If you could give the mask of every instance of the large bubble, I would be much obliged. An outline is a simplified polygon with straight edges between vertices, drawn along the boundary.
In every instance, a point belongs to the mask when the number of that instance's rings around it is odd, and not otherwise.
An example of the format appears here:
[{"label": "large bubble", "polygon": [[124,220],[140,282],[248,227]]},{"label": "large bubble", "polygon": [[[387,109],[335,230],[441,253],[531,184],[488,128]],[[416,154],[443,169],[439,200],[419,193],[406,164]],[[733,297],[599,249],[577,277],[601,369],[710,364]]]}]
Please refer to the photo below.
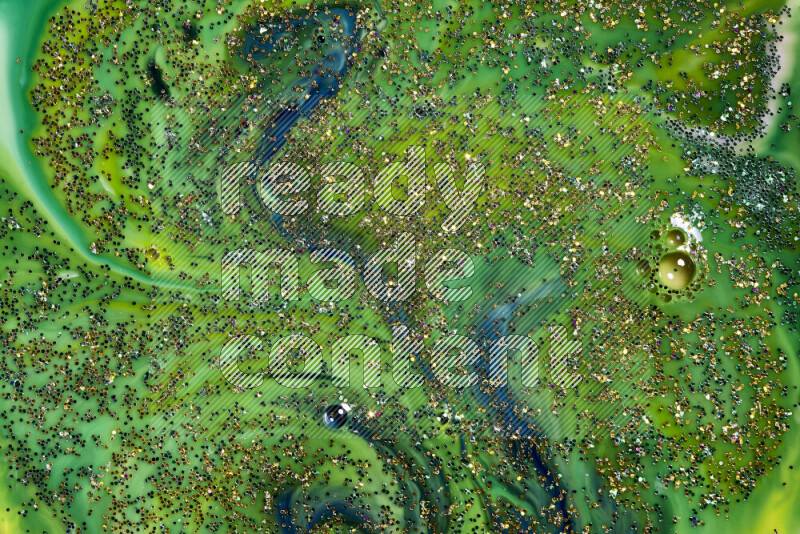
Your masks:
[{"label": "large bubble", "polygon": [[660,262],[658,272],[659,277],[662,283],[669,288],[678,290],[686,288],[693,281],[696,271],[696,267],[694,262],[690,256],[684,252],[679,251],[669,253],[663,256]]}]

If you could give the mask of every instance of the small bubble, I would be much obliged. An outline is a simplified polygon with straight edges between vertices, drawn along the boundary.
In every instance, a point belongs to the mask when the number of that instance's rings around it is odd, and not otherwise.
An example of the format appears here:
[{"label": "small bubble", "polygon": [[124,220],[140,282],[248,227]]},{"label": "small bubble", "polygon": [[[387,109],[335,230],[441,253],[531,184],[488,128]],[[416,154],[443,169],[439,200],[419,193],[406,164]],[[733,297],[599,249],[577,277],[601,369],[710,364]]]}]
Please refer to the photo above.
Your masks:
[{"label": "small bubble", "polygon": [[686,234],[682,230],[676,229],[667,233],[666,240],[669,246],[676,247],[683,245],[686,241]]}]

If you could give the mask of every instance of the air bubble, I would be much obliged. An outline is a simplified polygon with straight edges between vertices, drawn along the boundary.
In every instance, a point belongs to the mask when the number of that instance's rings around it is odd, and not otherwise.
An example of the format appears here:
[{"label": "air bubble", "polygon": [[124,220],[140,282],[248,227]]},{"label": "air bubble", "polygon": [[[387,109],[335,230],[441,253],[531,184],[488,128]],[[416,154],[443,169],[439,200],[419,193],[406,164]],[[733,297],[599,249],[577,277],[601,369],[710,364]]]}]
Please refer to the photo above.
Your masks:
[{"label": "air bubble", "polygon": [[695,264],[691,257],[685,252],[673,252],[663,256],[660,263],[658,272],[661,282],[670,289],[684,289],[691,283],[694,277],[696,270]]}]

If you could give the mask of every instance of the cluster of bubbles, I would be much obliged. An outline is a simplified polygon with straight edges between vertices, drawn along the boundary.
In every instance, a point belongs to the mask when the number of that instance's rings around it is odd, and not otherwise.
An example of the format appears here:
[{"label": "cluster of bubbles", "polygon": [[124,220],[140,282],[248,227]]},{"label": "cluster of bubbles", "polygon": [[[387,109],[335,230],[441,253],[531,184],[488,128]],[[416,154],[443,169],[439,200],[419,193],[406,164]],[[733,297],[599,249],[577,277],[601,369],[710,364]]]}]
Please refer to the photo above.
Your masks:
[{"label": "cluster of bubbles", "polygon": [[702,287],[702,277],[698,267],[698,262],[702,262],[704,254],[703,249],[698,242],[690,238],[690,233],[681,228],[669,226],[655,230],[650,233],[649,257],[639,260],[636,266],[636,273],[646,280],[650,292],[656,295],[665,303],[671,302],[676,298],[680,299],[691,300]]}]

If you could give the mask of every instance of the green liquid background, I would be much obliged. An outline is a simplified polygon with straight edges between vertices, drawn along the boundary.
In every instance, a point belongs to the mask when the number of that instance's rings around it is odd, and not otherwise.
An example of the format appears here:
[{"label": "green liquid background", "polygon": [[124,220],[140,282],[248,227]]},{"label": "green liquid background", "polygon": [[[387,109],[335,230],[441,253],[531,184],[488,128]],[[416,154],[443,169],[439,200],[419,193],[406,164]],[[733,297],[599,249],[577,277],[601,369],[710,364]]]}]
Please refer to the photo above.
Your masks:
[{"label": "green liquid background", "polygon": [[[0,174],[25,197],[30,199],[81,255],[81,259],[99,266],[104,265],[141,281],[148,281],[147,277],[135,270],[89,252],[90,237],[83,232],[53,195],[41,163],[32,153],[29,133],[36,129],[38,117],[28,102],[31,79],[31,66],[38,52],[48,20],[62,3],[54,0],[0,0],[0,48],[4,52],[0,58],[0,69],[3,77],[0,86]],[[800,411],[794,410],[791,429],[783,437],[781,464],[761,479],[757,488],[745,503],[732,503],[730,519],[718,518],[709,510],[698,515],[707,525],[691,531],[715,533],[800,533],[800,447]],[[0,465],[0,534],[24,532],[63,532],[64,526],[45,509],[23,519],[16,513],[22,501],[30,501],[34,492],[11,481],[5,465]],[[795,16],[780,26],[782,34],[793,44],[784,48],[779,77],[790,84],[794,96],[800,98],[800,69],[792,53],[800,41],[800,2],[795,2]],[[800,170],[800,142],[797,129],[785,134],[773,126],[766,137],[755,144],[760,153],[766,153],[771,143],[777,147],[768,153],[784,165]],[[797,358],[797,337],[778,328],[773,332],[772,345],[782,346],[789,357],[788,368],[783,377],[790,388],[791,402],[797,401],[797,390],[790,386],[800,384],[800,363]],[[673,493],[667,493],[675,496],[670,503],[673,514],[685,519],[692,515],[692,505]],[[681,316],[691,317],[708,307],[709,302],[701,298],[690,304],[682,304]],[[575,461],[565,468],[576,480],[585,475],[584,464]],[[87,504],[76,499],[72,506],[73,520],[80,523]],[[106,428],[93,427],[91,431],[109,435],[113,426]],[[607,37],[611,43],[623,37],[610,30]],[[723,276],[719,276],[718,284],[731,283]],[[780,123],[781,117],[776,116],[774,124]],[[783,117],[792,110],[784,110]],[[672,68],[677,72],[681,65]]]}]

